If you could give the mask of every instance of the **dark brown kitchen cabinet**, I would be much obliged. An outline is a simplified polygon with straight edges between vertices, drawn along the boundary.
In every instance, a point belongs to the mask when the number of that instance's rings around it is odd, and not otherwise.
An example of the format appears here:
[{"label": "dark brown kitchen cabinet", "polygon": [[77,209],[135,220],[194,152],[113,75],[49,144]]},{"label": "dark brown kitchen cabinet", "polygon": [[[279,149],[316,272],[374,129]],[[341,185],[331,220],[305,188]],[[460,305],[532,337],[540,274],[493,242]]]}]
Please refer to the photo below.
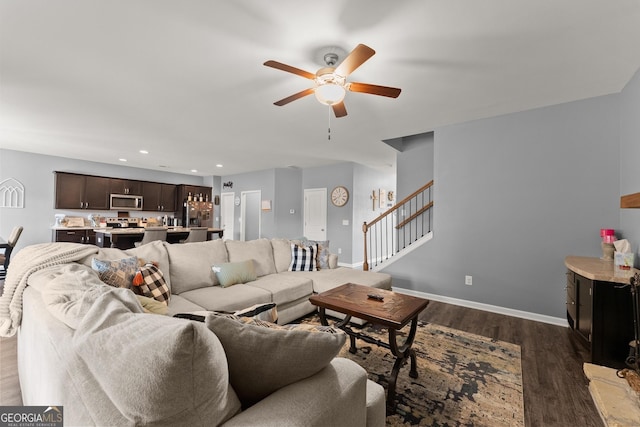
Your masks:
[{"label": "dark brown kitchen cabinet", "polygon": [[109,209],[109,189],[110,179],[105,177],[101,177],[60,172],[55,172],[55,209],[74,209],[105,210]]},{"label": "dark brown kitchen cabinet", "polygon": [[96,244],[96,234],[93,230],[85,229],[71,230],[73,229],[66,229],[62,230],[54,230],[54,242],[66,242],[86,244]]},{"label": "dark brown kitchen cabinet", "polygon": [[142,181],[111,178],[110,181],[110,188],[109,192],[112,194],[137,195],[142,195]]},{"label": "dark brown kitchen cabinet", "polygon": [[176,186],[177,185],[151,182],[142,182],[143,210],[147,211],[170,212],[172,213],[176,211]]},{"label": "dark brown kitchen cabinet", "polygon": [[624,362],[628,354],[630,341],[634,339],[633,322],[633,310],[629,287],[624,284],[590,279],[569,270],[567,274],[567,292],[566,299],[568,324],[590,351],[591,358],[590,362],[614,368],[620,368],[625,366]]},{"label": "dark brown kitchen cabinet", "polygon": [[178,200],[181,204],[187,200],[190,193],[194,201],[196,196],[202,194],[203,200],[207,201],[211,201],[212,191],[212,187],[201,186],[191,185],[179,185],[177,194]]}]

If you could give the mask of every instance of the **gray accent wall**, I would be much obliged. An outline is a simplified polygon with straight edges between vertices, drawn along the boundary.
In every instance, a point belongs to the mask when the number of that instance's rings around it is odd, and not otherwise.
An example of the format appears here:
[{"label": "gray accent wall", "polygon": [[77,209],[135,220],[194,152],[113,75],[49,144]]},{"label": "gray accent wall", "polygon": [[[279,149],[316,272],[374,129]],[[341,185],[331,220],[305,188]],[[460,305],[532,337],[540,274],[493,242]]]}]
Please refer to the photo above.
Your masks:
[{"label": "gray accent wall", "polygon": [[[391,274],[396,287],[561,318],[565,316],[565,273],[564,258],[568,255],[601,256],[599,230],[604,227],[619,228],[619,204],[620,132],[619,95],[611,95],[439,128],[434,132],[434,239],[382,270]],[[465,275],[473,276],[473,286],[465,286]],[[422,177],[413,188],[424,184]],[[405,185],[404,177],[397,180]]]},{"label": "gray accent wall", "polygon": [[[620,96],[620,150],[619,154],[620,162],[620,196],[640,192],[640,71],[638,71],[623,90]],[[640,230],[640,209],[620,209],[620,237],[628,239],[632,244],[633,249],[636,254],[635,267],[640,266],[639,256]]]},{"label": "gray accent wall", "polygon": [[401,200],[434,178],[434,132],[427,133],[400,138],[395,147],[398,149],[396,165],[397,173],[397,196],[396,201]]},{"label": "gray accent wall", "polygon": [[275,170],[275,186],[277,193],[277,197],[272,202],[273,212],[275,219],[275,225],[276,229],[273,237],[292,238],[300,237],[302,233],[303,221],[303,195],[301,191],[302,175],[302,169],[296,168],[281,168]]},{"label": "gray accent wall", "polygon": [[[234,187],[223,189],[223,192],[234,192],[236,197],[240,198],[243,191],[261,191],[261,198],[264,200],[273,200],[275,197],[275,170],[271,169],[250,173],[222,176],[221,178],[223,183],[232,182]],[[275,236],[275,227],[274,210],[270,211],[261,211],[260,219],[261,223],[261,237],[271,238]],[[241,206],[234,206],[234,240],[239,240],[241,235],[241,225],[240,221],[241,211]],[[232,236],[224,236],[230,238]]]},{"label": "gray accent wall", "polygon": [[[328,166],[303,169],[301,193],[304,189],[321,188],[327,188],[327,238],[329,242],[331,252],[337,253],[341,250],[339,257],[339,262],[351,264],[353,255],[353,244],[352,237],[355,233],[353,225],[354,193],[354,164],[349,161]],[[330,201],[331,190],[340,185],[345,186],[349,192],[350,196],[346,205],[342,207],[336,207]],[[342,226],[343,220],[347,220],[350,224]]]},{"label": "gray accent wall", "polygon": [[[81,216],[86,218],[88,214],[95,213],[114,217],[118,215],[113,211],[95,211],[87,210],[67,211],[54,209],[54,196],[55,190],[54,171],[60,171],[93,175],[179,184],[205,185],[203,177],[106,164],[10,150],[0,149],[0,181],[9,178],[15,178],[25,186],[25,198],[24,209],[0,208],[0,236],[6,239],[15,225],[22,225],[24,229],[17,246],[16,251],[27,245],[52,241],[51,228],[55,221],[54,215],[60,213],[72,216]],[[161,216],[159,212],[134,212],[132,216],[142,217]]]}]

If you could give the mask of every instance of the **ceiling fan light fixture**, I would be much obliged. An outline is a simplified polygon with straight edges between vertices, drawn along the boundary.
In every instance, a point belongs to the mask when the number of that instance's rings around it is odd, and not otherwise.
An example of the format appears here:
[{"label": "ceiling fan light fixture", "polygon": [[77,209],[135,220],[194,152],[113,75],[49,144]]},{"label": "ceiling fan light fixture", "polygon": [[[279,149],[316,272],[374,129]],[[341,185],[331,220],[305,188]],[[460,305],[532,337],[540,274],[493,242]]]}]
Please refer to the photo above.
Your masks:
[{"label": "ceiling fan light fixture", "polygon": [[334,73],[335,68],[329,67],[318,70],[315,80],[317,85],[315,89],[315,96],[320,103],[330,106],[342,102],[346,93],[345,83],[346,79],[345,78]]},{"label": "ceiling fan light fixture", "polygon": [[346,92],[345,88],[343,86],[332,83],[327,83],[318,86],[315,90],[315,95],[318,101],[323,104],[330,106],[342,102],[345,96]]}]

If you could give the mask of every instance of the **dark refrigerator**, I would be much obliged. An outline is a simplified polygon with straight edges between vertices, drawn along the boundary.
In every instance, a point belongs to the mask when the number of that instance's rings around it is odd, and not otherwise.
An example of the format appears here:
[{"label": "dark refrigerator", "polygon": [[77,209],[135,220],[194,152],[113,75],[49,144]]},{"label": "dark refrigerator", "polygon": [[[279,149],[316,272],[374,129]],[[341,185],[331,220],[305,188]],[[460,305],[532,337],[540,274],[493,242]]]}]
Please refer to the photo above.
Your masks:
[{"label": "dark refrigerator", "polygon": [[183,214],[184,222],[183,226],[188,227],[196,226],[197,227],[213,227],[213,202],[197,201],[185,201],[183,207]]}]

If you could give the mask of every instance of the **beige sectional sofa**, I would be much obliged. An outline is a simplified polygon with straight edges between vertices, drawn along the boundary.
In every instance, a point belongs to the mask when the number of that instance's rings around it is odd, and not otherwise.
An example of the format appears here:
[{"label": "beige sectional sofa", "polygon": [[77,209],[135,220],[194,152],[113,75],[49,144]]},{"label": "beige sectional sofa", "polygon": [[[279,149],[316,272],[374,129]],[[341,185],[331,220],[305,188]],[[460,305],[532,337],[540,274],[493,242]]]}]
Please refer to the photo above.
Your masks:
[{"label": "beige sectional sofa", "polygon": [[[315,310],[307,300],[312,294],[349,282],[389,289],[391,284],[389,275],[337,267],[336,256],[329,257],[331,268],[304,272],[287,271],[291,256],[290,242],[283,239],[261,239],[249,242],[217,241],[174,245],[156,242],[126,251],[65,243],[34,245],[20,250],[14,260],[5,285],[14,295],[3,295],[2,299],[11,300],[12,314],[3,320],[20,318],[15,312],[19,300],[22,318],[18,333],[18,365],[24,405],[64,406],[65,425],[139,425],[312,426],[383,426],[385,422],[384,388],[367,379],[366,372],[356,363],[331,355],[325,364],[306,366],[308,357],[288,358],[272,354],[279,349],[287,352],[290,335],[304,332],[270,331],[285,338],[280,345],[265,340],[264,351],[242,352],[242,341],[248,332],[261,335],[254,325],[247,325],[245,332],[226,339],[208,324],[166,316],[145,313],[138,298],[130,290],[105,286],[91,266],[92,259],[113,260],[134,256],[157,264],[172,292],[167,314],[201,311],[235,311],[255,304],[276,302],[280,324],[286,324]],[[312,369],[306,373],[246,406],[240,390],[268,375],[260,374],[261,360],[282,360],[283,376],[291,367]],[[254,260],[256,280],[227,287],[219,286],[211,265]],[[250,366],[257,369],[245,382],[244,386],[234,385],[234,366]],[[326,347],[330,350],[345,337],[336,336]],[[302,336],[315,342],[317,335]],[[29,284],[20,292],[22,282]]]},{"label": "beige sectional sofa", "polygon": [[[205,310],[218,311],[235,311],[255,304],[273,302],[277,304],[278,324],[286,324],[314,311],[315,307],[308,300],[313,293],[319,293],[349,282],[385,289],[391,289],[391,276],[385,273],[368,272],[337,266],[337,255],[330,254],[328,264],[331,268],[312,271],[288,271],[292,256],[290,239],[259,239],[251,241],[212,240],[207,242],[177,245],[165,244],[169,260],[172,298],[168,308],[171,313]],[[217,280],[211,269],[212,265],[247,260],[255,260],[257,280],[224,288],[217,286]]]}]

